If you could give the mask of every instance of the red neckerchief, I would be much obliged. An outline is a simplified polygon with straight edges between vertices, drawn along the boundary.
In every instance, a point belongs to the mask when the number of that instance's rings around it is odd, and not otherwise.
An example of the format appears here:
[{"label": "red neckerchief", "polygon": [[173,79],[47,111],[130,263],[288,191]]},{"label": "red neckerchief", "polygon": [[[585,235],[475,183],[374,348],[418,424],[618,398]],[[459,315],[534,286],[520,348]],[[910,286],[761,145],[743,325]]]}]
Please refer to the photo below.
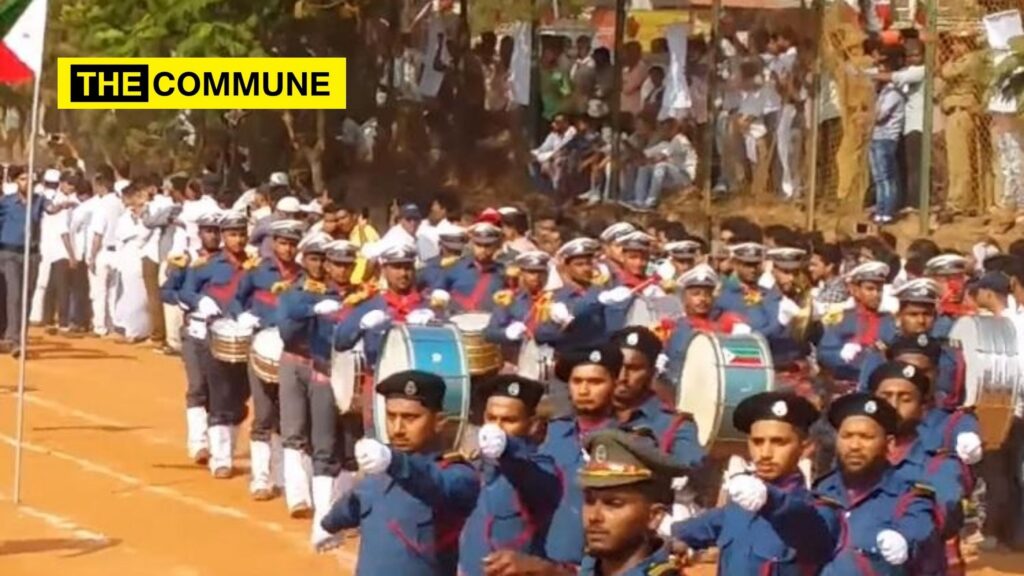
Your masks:
[{"label": "red neckerchief", "polygon": [[716,322],[708,317],[686,316],[686,319],[694,330],[707,333],[713,333],[717,331]]},{"label": "red neckerchief", "polygon": [[423,299],[418,292],[411,292],[404,296],[396,293],[391,290],[384,292],[383,297],[391,313],[392,318],[399,322],[404,322],[407,315],[413,310],[419,307]]},{"label": "red neckerchief", "polygon": [[942,295],[938,307],[940,313],[957,318],[972,314],[976,311],[964,301],[965,282],[963,277],[954,277],[947,280],[946,289]]},{"label": "red neckerchief", "polygon": [[551,297],[550,293],[539,290],[535,293],[531,293],[524,290],[523,292],[530,303],[530,307],[527,314],[525,323],[529,332],[532,334],[535,330],[537,325],[541,322],[541,315],[545,307],[549,305],[551,301]]},{"label": "red neckerchief", "polygon": [[647,281],[647,277],[640,275],[635,275],[622,268],[620,268],[614,271],[621,284],[630,288],[635,288]]},{"label": "red neckerchief", "polygon": [[863,347],[873,346],[878,340],[881,324],[881,316],[877,311],[871,310],[859,303],[856,304],[857,323],[857,332],[856,341]]},{"label": "red neckerchief", "polygon": [[240,269],[243,267],[245,260],[243,251],[243,259],[240,260],[236,258],[236,255],[229,252],[225,250],[223,253],[225,256],[225,260],[235,268]]}]

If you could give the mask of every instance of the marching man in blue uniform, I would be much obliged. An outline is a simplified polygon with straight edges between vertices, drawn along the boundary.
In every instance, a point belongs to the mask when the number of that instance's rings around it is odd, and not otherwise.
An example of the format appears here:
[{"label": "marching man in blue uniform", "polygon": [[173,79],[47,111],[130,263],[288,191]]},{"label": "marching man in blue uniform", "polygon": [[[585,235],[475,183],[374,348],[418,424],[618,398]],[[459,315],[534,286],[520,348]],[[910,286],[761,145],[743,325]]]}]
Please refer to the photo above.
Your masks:
[{"label": "marching man in blue uniform", "polygon": [[531,251],[515,256],[514,265],[519,271],[519,287],[515,290],[502,290],[494,294],[496,306],[485,331],[485,336],[489,342],[505,345],[517,344],[530,337],[539,344],[555,346],[562,337],[561,326],[550,321],[550,310],[553,300],[553,293],[544,289],[547,284],[549,274],[550,258],[545,252]]},{"label": "marching man in blue uniform", "polygon": [[472,391],[486,399],[484,422],[478,433],[482,485],[479,498],[462,531],[459,548],[459,574],[466,576],[484,576],[484,558],[496,552],[508,550],[542,558],[551,519],[561,499],[562,489],[554,460],[549,456],[538,453],[535,435],[538,425],[536,409],[544,392],[544,384],[514,375],[501,375],[490,378]]},{"label": "marching man in blue uniform", "polygon": [[844,529],[832,558],[820,573],[825,576],[860,576],[864,574],[904,574],[917,553],[935,536],[936,526],[932,516],[935,503],[935,490],[929,486],[909,480],[888,462],[888,448],[899,428],[899,415],[889,403],[872,395],[854,392],[835,400],[830,407],[828,419],[838,431],[836,445],[839,467],[816,482],[815,491],[821,499],[833,504],[844,518]]},{"label": "marching man in blue uniform", "polygon": [[344,299],[354,291],[350,279],[358,257],[358,248],[352,243],[341,240],[328,242],[313,239],[304,245],[303,260],[305,275],[281,296],[277,312],[277,321],[284,347],[279,367],[281,424],[284,452],[285,502],[292,517],[308,517],[318,503],[320,515],[328,510],[335,478],[341,471],[337,438],[337,410],[329,380],[334,327]]},{"label": "marching man in blue uniform", "polygon": [[209,365],[212,361],[206,339],[207,331],[206,319],[193,314],[193,308],[181,300],[180,293],[188,276],[205,266],[209,259],[222,249],[219,222],[220,214],[215,210],[203,214],[197,219],[200,248],[191,260],[186,253],[169,261],[167,277],[161,289],[162,298],[165,303],[178,305],[182,308],[186,319],[182,329],[182,360],[187,380],[186,399],[187,445],[189,457],[196,463],[205,466],[209,460],[208,417],[210,377]]},{"label": "marching man in blue uniform", "polygon": [[810,445],[809,429],[819,416],[817,409],[806,399],[789,392],[765,392],[745,398],[737,407],[733,415],[733,426],[748,435],[749,457],[754,466],[752,473],[740,474],[726,480],[726,489],[730,501],[726,505],[672,526],[672,537],[692,549],[701,550],[717,546],[720,551],[718,573],[724,576],[766,574],[785,576],[817,573],[830,559],[841,532],[839,515],[835,507],[820,501],[808,490],[798,463]]},{"label": "marching man in blue uniform", "polygon": [[420,291],[438,289],[442,288],[444,277],[451,268],[460,261],[469,242],[468,232],[463,228],[444,220],[437,227],[438,241],[440,254],[426,261],[418,273],[418,287]]},{"label": "marching man in blue uniform", "polygon": [[926,277],[933,279],[939,287],[938,316],[935,323],[933,335],[939,338],[946,338],[954,322],[961,317],[974,313],[973,307],[968,306],[965,302],[968,267],[968,262],[966,258],[958,254],[941,254],[930,259],[925,265],[924,273]]},{"label": "marching man in blue uniform", "polygon": [[424,325],[434,319],[435,315],[428,303],[415,288],[415,274],[416,246],[410,242],[399,242],[383,249],[377,257],[387,289],[364,288],[361,292],[359,300],[346,304],[351,310],[338,322],[334,336],[334,346],[337,351],[351,350],[361,339],[368,366],[374,366],[378,358],[384,335],[391,323],[406,323],[414,325]]},{"label": "marching man in blue uniform", "polygon": [[698,332],[730,334],[749,334],[751,329],[737,313],[725,312],[715,308],[715,291],[719,283],[719,277],[708,264],[699,264],[680,276],[677,282],[682,292],[684,315],[676,320],[665,340],[665,354],[667,358],[663,379],[674,391],[682,372],[687,348],[692,337]]},{"label": "marching man in blue uniform", "polygon": [[612,271],[610,288],[602,296],[602,302],[606,307],[605,312],[607,328],[611,333],[625,327],[628,310],[636,297],[658,297],[666,295],[660,285],[661,281],[657,276],[647,274],[651,256],[656,239],[641,231],[635,231],[620,237],[614,241],[621,254],[621,266]]},{"label": "marching man in blue uniform", "polygon": [[699,443],[696,424],[688,415],[678,413],[663,402],[655,393],[653,384],[662,347],[660,340],[650,329],[640,326],[630,326],[612,335],[611,342],[620,348],[623,356],[623,363],[613,395],[613,404],[621,424],[629,428],[643,427],[650,429],[656,436],[660,449],[671,456],[682,465],[691,469],[697,469],[702,465],[705,454]]},{"label": "marching man in blue uniform", "polygon": [[[198,319],[209,321],[223,315],[229,308],[244,274],[255,267],[256,261],[247,258],[245,248],[247,241],[247,218],[241,213],[227,213],[219,220],[223,249],[187,276],[179,296],[181,301],[193,310],[192,315]],[[225,480],[233,475],[233,453],[238,427],[246,418],[249,391],[245,364],[230,364],[214,360],[207,352],[203,357],[209,386],[208,434],[210,446],[209,467],[214,477]]]},{"label": "marching man in blue uniform", "polygon": [[[269,225],[272,242],[272,257],[261,260],[257,266],[244,275],[229,309],[240,325],[256,330],[276,326],[276,313],[279,295],[286,291],[302,271],[296,260],[298,243],[303,236],[304,223],[294,220],[278,220]],[[253,401],[253,418],[250,433],[250,449],[251,473],[250,492],[254,500],[263,501],[273,498],[281,487],[281,468],[282,448],[280,434],[279,384],[265,382],[258,377],[249,363],[248,379]]]},{"label": "marching man in blue uniform", "polygon": [[881,262],[871,261],[857,266],[846,275],[853,299],[853,307],[842,310],[832,310],[822,317],[822,336],[817,350],[820,367],[831,377],[833,391],[840,393],[855,389],[866,353],[875,347],[879,341],[885,341],[893,329],[891,316],[880,311],[883,290],[889,271],[889,266]]},{"label": "marching man in blue uniform", "polygon": [[[963,503],[970,488],[970,470],[962,466],[959,460],[943,451],[928,450],[918,436],[919,426],[929,403],[930,383],[925,371],[912,364],[894,360],[877,367],[869,377],[869,391],[895,408],[900,418],[897,434],[888,454],[890,464],[910,482],[928,484],[935,489],[933,515],[937,524],[933,539],[921,549],[914,562],[915,574],[948,574],[951,568],[962,575],[965,566],[959,552],[958,535],[963,523]],[[944,540],[950,541],[948,558]]]},{"label": "marching man in blue uniform", "polygon": [[792,323],[801,313],[801,305],[797,301],[802,301],[810,287],[806,277],[806,268],[808,264],[808,253],[801,248],[781,247],[768,250],[767,257],[772,263],[771,272],[774,284],[767,292],[765,299],[765,305],[770,317],[774,317],[781,329],[768,338],[776,373],[784,386],[805,395],[809,393],[810,385],[810,368],[807,360],[810,350],[804,342],[798,341],[791,327]]},{"label": "marching man in blue uniform", "polygon": [[608,279],[614,278],[620,272],[623,261],[622,246],[618,242],[621,238],[638,230],[636,226],[628,222],[617,222],[605,228],[599,236],[600,246],[600,256],[597,263],[598,271]]},{"label": "marching man in blue uniform", "polygon": [[505,265],[495,259],[501,245],[503,234],[500,228],[488,222],[478,222],[470,227],[468,231],[473,255],[464,257],[446,270],[437,289],[433,290],[430,295],[431,305],[436,308],[449,308],[453,314],[481,311],[490,312],[495,307],[493,295],[506,286]]},{"label": "marching man in blue uniform", "polygon": [[667,243],[663,246],[667,256],[657,269],[657,274],[663,281],[673,283],[672,288],[677,288],[680,276],[692,269],[698,264],[702,257],[703,245],[695,239],[685,239]]},{"label": "marching man in blue uniform", "polygon": [[554,419],[548,424],[547,437],[540,450],[554,459],[565,482],[562,499],[553,519],[546,544],[546,556],[556,563],[578,565],[582,559],[584,550],[583,530],[579,522],[582,504],[582,491],[573,481],[582,465],[583,443],[587,436],[601,429],[613,428],[618,425],[614,412],[613,397],[617,379],[622,367],[622,354],[618,347],[608,344],[599,346],[575,348],[561,352],[555,366],[556,377],[567,384],[573,411],[571,415]]},{"label": "marching man in blue uniform", "polygon": [[605,341],[608,334],[605,321],[604,306],[600,299],[607,278],[602,277],[595,269],[595,257],[600,249],[599,242],[589,238],[578,238],[565,243],[555,254],[559,261],[563,286],[555,291],[550,311],[550,320],[562,328],[562,342],[568,342],[580,347],[596,345]]},{"label": "marching man in blue uniform", "polygon": [[750,330],[770,338],[779,334],[782,328],[775,317],[771,315],[766,303],[766,290],[758,284],[762,271],[765,255],[765,247],[759,243],[746,242],[730,247],[730,257],[735,273],[723,282],[715,307],[722,312],[730,312],[739,316]]},{"label": "marching man in blue uniform", "polygon": [[355,490],[335,503],[319,526],[324,531],[315,544],[320,551],[337,545],[336,533],[344,529],[357,527],[362,531],[356,576],[376,576],[390,574],[409,576],[454,575],[457,569],[460,531],[479,499],[480,481],[472,466],[458,453],[443,453],[439,434],[446,384],[440,376],[420,371],[396,372],[376,385],[376,392],[386,397],[387,424],[390,446],[365,437],[355,445],[355,456],[364,479]]}]

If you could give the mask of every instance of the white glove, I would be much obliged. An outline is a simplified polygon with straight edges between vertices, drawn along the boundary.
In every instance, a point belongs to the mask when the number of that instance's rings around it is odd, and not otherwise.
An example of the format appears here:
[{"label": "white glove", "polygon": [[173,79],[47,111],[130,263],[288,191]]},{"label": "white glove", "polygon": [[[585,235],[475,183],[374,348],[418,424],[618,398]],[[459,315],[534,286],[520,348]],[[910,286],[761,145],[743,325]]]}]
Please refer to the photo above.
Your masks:
[{"label": "white glove", "polygon": [[375,440],[367,438],[364,438],[357,441],[354,449],[355,457],[359,467],[359,470],[365,474],[380,474],[386,471],[391,462],[392,458],[390,449],[385,445]]},{"label": "white glove", "polygon": [[196,314],[201,317],[206,318],[219,315],[221,314],[221,309],[215,300],[208,296],[203,296],[198,302]]},{"label": "white glove", "polygon": [[313,310],[316,315],[328,315],[333,314],[341,309],[341,303],[332,299],[325,299],[314,305]]},{"label": "white glove", "polygon": [[840,356],[843,361],[847,363],[853,361],[862,350],[862,345],[855,343],[847,343],[842,348],[840,352]]},{"label": "white glove", "polygon": [[956,442],[956,453],[960,460],[969,465],[973,465],[978,463],[982,459],[983,453],[982,443],[980,438],[975,432],[962,432],[957,435]]},{"label": "white glove", "polygon": [[882,556],[889,564],[897,566],[904,564],[908,559],[908,545],[906,539],[899,533],[890,529],[885,529],[878,533],[876,540],[879,552]]},{"label": "white glove", "polygon": [[320,553],[324,553],[341,546],[341,539],[336,535],[330,534],[325,530],[316,522],[314,521],[311,534],[311,543],[315,552]]},{"label": "white glove", "polygon": [[371,310],[365,314],[360,321],[360,328],[364,330],[372,329],[380,326],[388,320],[388,314],[382,310]]},{"label": "white glove", "polygon": [[478,443],[482,456],[491,460],[497,460],[504,452],[507,446],[507,434],[498,425],[492,424],[486,424],[479,429],[478,436]]},{"label": "white glove", "polygon": [[671,490],[674,492],[678,492],[684,489],[688,484],[688,477],[684,476],[672,478],[671,483]]},{"label": "white glove", "polygon": [[674,280],[676,275],[676,270],[670,258],[667,258],[659,263],[656,268],[655,273],[659,278],[667,280]]},{"label": "white glove", "polygon": [[664,353],[659,353],[656,359],[655,366],[656,372],[660,373],[664,373],[667,369],[669,365],[670,360],[668,356]]},{"label": "white glove", "polygon": [[423,326],[434,320],[435,316],[434,312],[429,309],[418,309],[410,312],[406,317],[406,323],[415,326]]},{"label": "white glove", "polygon": [[558,302],[551,305],[550,310],[550,318],[552,322],[564,326],[570,323],[574,318],[570,313],[567,306],[564,303]]},{"label": "white glove", "polygon": [[788,326],[792,321],[801,311],[800,307],[795,302],[789,298],[783,298],[780,302],[778,314],[778,322],[783,326]]},{"label": "white glove", "polygon": [[663,297],[666,295],[664,291],[661,287],[656,284],[652,284],[644,289],[641,293],[643,297],[654,298],[658,298]]},{"label": "white glove", "polygon": [[251,312],[246,311],[242,313],[237,317],[237,321],[240,326],[250,329],[256,329],[260,324],[260,318]]},{"label": "white glove", "polygon": [[633,294],[632,290],[624,285],[601,292],[598,296],[599,303],[606,305],[622,304],[632,298]]},{"label": "white glove", "polygon": [[756,513],[767,503],[767,488],[763,481],[752,475],[746,474],[731,477],[727,483],[727,489],[730,500],[748,512]]},{"label": "white glove", "polygon": [[439,307],[443,307],[448,305],[451,299],[450,295],[446,290],[436,289],[431,292],[429,300],[431,304]]},{"label": "white glove", "polygon": [[748,324],[738,323],[733,326],[731,333],[733,335],[747,335],[752,333],[752,329]]},{"label": "white glove", "polygon": [[520,341],[527,331],[527,328],[525,324],[517,321],[510,324],[505,330],[505,335],[508,340],[515,341]]},{"label": "white glove", "polygon": [[205,321],[196,319],[189,319],[186,330],[188,335],[195,340],[206,340],[208,330]]}]

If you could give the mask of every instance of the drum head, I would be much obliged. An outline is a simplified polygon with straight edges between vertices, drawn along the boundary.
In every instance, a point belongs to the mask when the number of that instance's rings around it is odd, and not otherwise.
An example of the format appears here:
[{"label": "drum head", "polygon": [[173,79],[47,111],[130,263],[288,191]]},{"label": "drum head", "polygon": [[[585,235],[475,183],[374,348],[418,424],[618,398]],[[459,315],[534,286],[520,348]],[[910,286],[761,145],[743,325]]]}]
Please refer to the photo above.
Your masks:
[{"label": "drum head", "polygon": [[980,330],[979,317],[963,317],[956,321],[950,330],[949,337],[950,344],[960,349],[965,366],[965,392],[964,406],[972,406],[976,405],[980,387],[984,379],[984,374],[987,370],[988,358],[982,346]]},{"label": "drum head", "polygon": [[649,299],[645,298],[635,298],[628,310],[626,316],[626,326],[647,326],[656,322],[655,312]]},{"label": "drum head", "polygon": [[722,416],[724,396],[723,379],[720,367],[722,363],[722,352],[715,337],[698,332],[691,340],[685,354],[685,361],[677,391],[676,410],[692,414],[698,429],[698,439],[701,446],[708,446],[717,435]]},{"label": "drum head", "polygon": [[450,320],[461,332],[483,332],[486,328],[490,320],[491,315],[487,313],[465,313],[452,316]]},{"label": "drum head", "polygon": [[279,361],[283,348],[283,341],[280,336],[279,330],[275,327],[262,330],[255,334],[252,344],[252,351],[261,356],[270,360]]},{"label": "drum head", "polygon": [[360,353],[352,350],[341,352],[336,351],[332,354],[330,382],[339,412],[346,413],[352,410],[356,387],[361,384],[359,380],[362,365]]}]

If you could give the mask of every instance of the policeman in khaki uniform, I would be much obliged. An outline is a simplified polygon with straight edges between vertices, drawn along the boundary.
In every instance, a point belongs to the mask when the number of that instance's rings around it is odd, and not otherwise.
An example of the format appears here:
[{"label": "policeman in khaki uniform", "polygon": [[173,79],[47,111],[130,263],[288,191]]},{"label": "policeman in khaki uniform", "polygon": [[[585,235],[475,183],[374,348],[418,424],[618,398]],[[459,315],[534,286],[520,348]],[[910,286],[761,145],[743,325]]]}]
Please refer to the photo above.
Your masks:
[{"label": "policeman in khaki uniform", "polygon": [[985,192],[979,189],[980,161],[977,153],[978,137],[976,126],[976,114],[979,108],[977,78],[980,65],[980,56],[974,51],[973,40],[977,33],[975,27],[961,26],[949,34],[950,57],[939,69],[939,79],[943,80],[939,96],[941,109],[945,117],[945,135],[948,178],[947,209],[954,213],[976,211],[982,208],[980,195]]},{"label": "policeman in khaki uniform", "polygon": [[465,228],[458,226],[447,221],[442,221],[437,227],[438,241],[440,254],[427,260],[418,271],[418,280],[417,284],[420,290],[441,289],[446,272],[461,259],[469,242],[469,235]]},{"label": "policeman in khaki uniform", "polygon": [[798,465],[800,459],[810,445],[809,429],[819,416],[817,409],[806,399],[789,392],[765,392],[748,397],[738,405],[733,415],[733,426],[748,435],[749,456],[754,466],[752,473],[737,475],[727,479],[726,488],[730,501],[723,507],[710,510],[699,516],[673,525],[671,529],[672,537],[692,549],[701,550],[717,546],[720,550],[718,574],[729,576],[736,574],[772,574],[780,576],[814,574],[829,560],[840,536],[840,521],[836,509],[811,495]]},{"label": "policeman in khaki uniform", "polygon": [[[269,225],[272,242],[272,257],[261,260],[257,266],[244,275],[229,309],[240,325],[256,330],[277,326],[276,312],[279,297],[299,276],[301,269],[296,260],[298,245],[305,227],[302,222],[295,220],[278,220]],[[283,485],[281,466],[282,451],[280,429],[279,387],[277,383],[263,382],[248,364],[248,376],[254,411],[250,439],[251,480],[250,491],[254,500],[263,501],[273,498]]]},{"label": "policeman in khaki uniform", "polygon": [[[206,323],[221,316],[228,310],[243,275],[257,266],[259,260],[246,257],[248,217],[240,213],[227,213],[219,221],[223,249],[187,276],[182,289],[179,293],[181,301],[193,309],[192,315]],[[210,446],[209,467],[215,478],[226,479],[233,475],[233,454],[238,426],[246,419],[249,391],[245,364],[229,364],[215,360],[206,348],[205,356],[201,351],[209,386],[209,423],[208,434]]]},{"label": "policeman in khaki uniform", "polygon": [[386,397],[387,424],[390,446],[365,437],[355,445],[355,456],[364,479],[351,493],[337,501],[320,524],[321,535],[314,543],[320,551],[337,545],[335,534],[344,529],[359,527],[361,534],[356,576],[402,575],[407,576],[455,575],[461,529],[478,501],[481,483],[475,470],[459,453],[443,453],[439,433],[444,417],[442,413],[446,384],[440,376],[413,370],[398,372],[377,383],[376,392]]},{"label": "policeman in khaki uniform", "polygon": [[209,351],[206,339],[206,320],[192,313],[195,309],[180,299],[180,293],[188,276],[204,266],[211,257],[220,251],[221,241],[219,224],[220,212],[212,211],[203,214],[197,219],[200,247],[195,257],[189,261],[187,253],[169,259],[167,277],[161,288],[163,302],[181,307],[186,320],[182,327],[182,349],[181,353],[187,381],[186,402],[187,444],[189,457],[198,464],[205,466],[209,461],[208,422],[209,392]]}]

